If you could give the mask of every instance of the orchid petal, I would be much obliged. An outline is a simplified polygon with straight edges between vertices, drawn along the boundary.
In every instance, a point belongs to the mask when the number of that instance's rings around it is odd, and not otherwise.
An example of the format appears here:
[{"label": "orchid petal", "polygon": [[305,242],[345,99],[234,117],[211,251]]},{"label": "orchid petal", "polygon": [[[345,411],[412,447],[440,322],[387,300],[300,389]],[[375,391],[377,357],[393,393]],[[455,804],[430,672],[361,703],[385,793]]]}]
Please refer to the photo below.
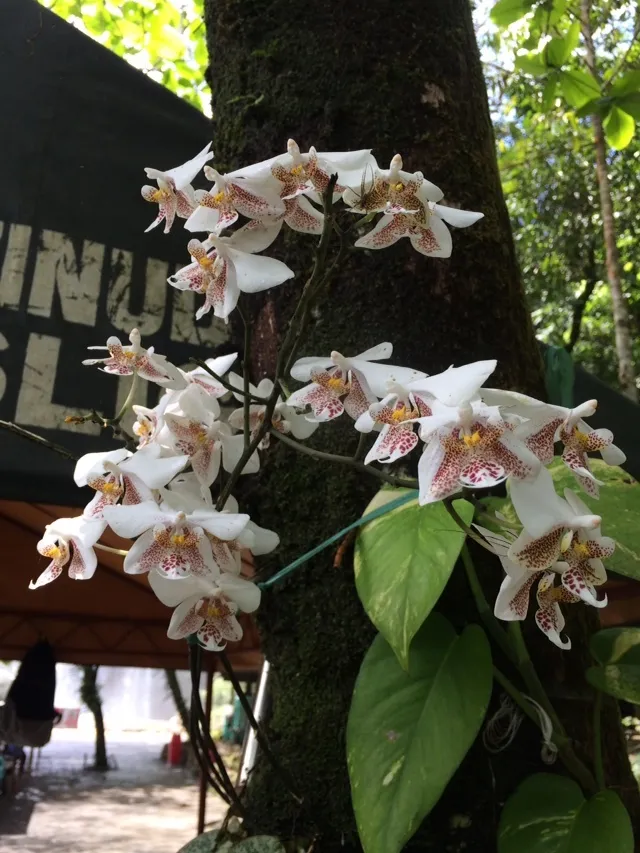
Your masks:
[{"label": "orchid petal", "polygon": [[84,455],[77,461],[74,472],[74,480],[76,484],[81,487],[87,485],[87,479],[92,473],[97,472],[102,473],[104,470],[104,462],[109,462],[117,464],[128,458],[131,454],[126,448],[121,448],[113,451],[89,453]]},{"label": "orchid petal", "polygon": [[192,597],[180,603],[175,609],[172,615],[167,632],[167,636],[171,639],[181,639],[200,630],[205,620],[196,611],[197,606],[202,596]]},{"label": "orchid petal", "polygon": [[107,507],[104,511],[104,518],[115,533],[121,537],[131,539],[152,528],[158,524],[173,523],[176,514],[164,512],[152,501],[125,507],[121,506]]},{"label": "orchid petal", "polygon": [[439,204],[435,204],[433,210],[442,219],[446,222],[458,228],[464,228],[470,226],[484,217],[484,213],[464,210],[456,208],[444,206]]},{"label": "orchid petal", "polygon": [[219,586],[223,593],[230,599],[235,602],[242,611],[249,613],[253,612],[259,608],[261,597],[261,592],[257,585],[248,580],[229,573],[222,573],[218,581]]}]

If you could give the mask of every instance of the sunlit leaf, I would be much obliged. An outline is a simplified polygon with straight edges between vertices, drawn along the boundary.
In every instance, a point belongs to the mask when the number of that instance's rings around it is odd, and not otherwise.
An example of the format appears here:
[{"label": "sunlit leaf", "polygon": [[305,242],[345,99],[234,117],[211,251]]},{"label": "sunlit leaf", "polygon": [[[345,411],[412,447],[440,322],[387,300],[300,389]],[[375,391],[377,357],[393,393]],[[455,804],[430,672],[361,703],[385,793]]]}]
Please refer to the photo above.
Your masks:
[{"label": "sunlit leaf", "polygon": [[534,53],[516,55],[515,63],[515,67],[535,77],[540,77],[546,75],[549,69],[542,54]]},{"label": "sunlit leaf", "polygon": [[574,108],[578,108],[590,101],[600,96],[600,89],[597,82],[590,74],[580,69],[566,70],[560,72],[560,77],[562,93],[569,104]]},{"label": "sunlit leaf", "polygon": [[615,103],[620,109],[631,116],[636,120],[640,120],[640,92],[634,92],[616,98]]},{"label": "sunlit leaf", "polygon": [[613,105],[603,123],[605,134],[608,142],[611,147],[617,150],[621,150],[627,147],[633,137],[635,130],[635,124],[634,117]]},{"label": "sunlit leaf", "polygon": [[[357,592],[369,617],[395,651],[402,666],[408,667],[410,646],[413,638],[437,602],[448,580],[460,553],[465,536],[440,502],[419,507],[416,493],[415,499],[381,516],[363,527],[357,539],[354,563]],[[370,513],[383,503],[407,493],[406,489],[385,489],[378,493],[363,514]],[[455,501],[454,507],[468,524],[473,519],[473,507],[467,501]]]},{"label": "sunlit leaf", "polygon": [[518,20],[523,17],[531,8],[533,4],[533,0],[499,0],[492,8],[490,13],[491,19],[498,27],[505,27]]}]

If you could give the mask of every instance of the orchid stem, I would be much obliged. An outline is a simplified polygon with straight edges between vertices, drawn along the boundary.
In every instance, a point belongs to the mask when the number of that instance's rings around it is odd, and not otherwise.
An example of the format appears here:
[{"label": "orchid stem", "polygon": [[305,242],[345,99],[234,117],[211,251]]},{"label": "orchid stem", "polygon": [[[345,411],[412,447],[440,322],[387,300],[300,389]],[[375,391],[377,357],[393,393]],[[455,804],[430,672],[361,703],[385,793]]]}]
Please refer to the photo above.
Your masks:
[{"label": "orchid stem", "polygon": [[132,405],[139,381],[139,377],[137,372],[134,372],[130,388],[126,398],[121,408],[113,419],[104,419],[106,424],[113,427],[119,423],[125,415],[130,407]]},{"label": "orchid stem", "polygon": [[99,543],[94,543],[93,547],[107,552],[115,554],[119,556],[126,556],[129,552],[128,550],[116,548]]},{"label": "orchid stem", "polygon": [[292,797],[301,805],[303,799],[295,791],[293,781],[290,775],[274,754],[261,726],[255,718],[251,705],[225,652],[221,650],[218,655],[224,669],[231,683],[250,724],[255,733],[258,742],[265,755],[281,777]]},{"label": "orchid stem", "polygon": [[479,534],[478,534],[470,527],[466,523],[457,512],[452,504],[453,498],[445,498],[442,502],[446,510],[459,527],[465,532],[468,537],[472,539],[486,550],[495,555],[493,548],[486,543]]},{"label": "orchid stem", "polygon": [[21,427],[12,422],[0,420],[0,428],[1,428],[41,445],[46,447],[62,456],[75,462],[79,459],[77,456],[69,451],[65,448],[47,439]]},{"label": "orchid stem", "polygon": [[277,358],[273,389],[265,405],[264,417],[253,438],[245,448],[220,495],[216,506],[216,510],[221,510],[249,460],[271,427],[273,412],[280,396],[280,377],[284,372],[284,366],[294,359],[301,340],[298,334],[299,326],[305,314],[307,307],[315,292],[316,285],[324,279],[326,258],[333,227],[333,213],[332,209],[333,189],[337,180],[337,175],[332,175],[323,196],[325,217],[322,234],[317,248],[314,265],[291,319]]},{"label": "orchid stem", "polygon": [[250,430],[250,380],[249,369],[251,338],[251,332],[249,320],[238,302],[237,308],[244,327],[243,373],[243,421],[244,443],[245,450],[249,445],[251,437]]},{"label": "orchid stem", "polygon": [[304,455],[321,460],[343,464],[397,487],[407,488],[415,490],[418,486],[417,480],[394,477],[361,462],[354,457],[338,455],[314,449],[303,444],[276,430],[271,429],[270,433],[279,440]]},{"label": "orchid stem", "polygon": [[480,617],[490,635],[509,660],[515,663],[515,655],[507,636],[496,620],[491,610],[481,585],[468,547],[464,544],[461,552],[461,556],[470,588]]}]

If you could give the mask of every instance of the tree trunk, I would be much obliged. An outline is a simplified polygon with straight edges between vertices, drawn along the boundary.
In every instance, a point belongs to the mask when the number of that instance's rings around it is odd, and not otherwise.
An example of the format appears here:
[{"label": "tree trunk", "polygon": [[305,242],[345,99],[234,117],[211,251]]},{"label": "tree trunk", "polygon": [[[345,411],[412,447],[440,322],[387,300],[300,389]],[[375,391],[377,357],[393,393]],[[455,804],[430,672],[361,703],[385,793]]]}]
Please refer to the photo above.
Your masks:
[{"label": "tree trunk", "polygon": [[[638,402],[638,392],[634,364],[630,314],[624,295],[622,286],[613,207],[606,157],[607,150],[602,120],[598,113],[591,116],[593,130],[596,161],[596,172],[599,191],[603,230],[607,275],[611,297],[618,367],[618,378],[623,393],[634,401]],[[598,80],[595,48],[593,41],[590,16],[591,0],[582,0],[581,11],[582,30],[586,49],[586,62],[592,75]]]},{"label": "tree trunk", "polygon": [[180,718],[183,727],[187,733],[190,731],[190,717],[189,710],[181,690],[176,671],[171,669],[165,669],[165,674],[168,686],[175,704],[177,712]]},{"label": "tree trunk", "polygon": [[[289,135],[302,146],[328,151],[372,147],[383,168],[398,150],[409,170],[421,170],[446,192],[445,203],[485,212],[485,218],[470,229],[455,232],[452,259],[436,260],[417,254],[405,240],[381,252],[353,252],[315,315],[300,355],[325,355],[335,348],[350,356],[384,340],[395,342],[392,361],[434,373],[454,363],[496,357],[499,365],[492,383],[543,396],[542,366],[521,286],[506,207],[502,196],[485,89],[468,0],[409,0],[401,7],[392,0],[299,3],[295,0],[204,0],[214,105],[216,168],[222,172],[283,152]],[[264,594],[258,617],[264,651],[271,664],[269,734],[305,801],[300,809],[261,756],[247,791],[247,824],[251,831],[316,839],[314,851],[360,850],[351,805],[345,755],[345,725],[355,678],[374,633],[356,595],[349,553],[337,569],[330,551]],[[254,518],[281,534],[281,546],[266,567],[275,571],[358,517],[377,487],[374,481],[340,467],[333,468],[279,446],[270,450],[258,485],[243,497]],[[510,769],[496,782],[498,758],[486,754],[479,739],[429,819],[421,849],[442,851],[465,841],[467,853],[495,851],[496,823],[504,800],[521,778],[541,768],[539,734],[524,725],[518,745],[509,752]],[[266,254],[280,254],[297,274],[297,283],[267,292],[254,316],[253,381],[273,372],[276,344],[301,286],[314,240],[288,233]],[[345,453],[355,450],[357,436],[347,416],[319,430],[311,441],[324,449]],[[458,628],[472,615],[464,576],[456,571],[439,607]],[[546,648],[540,660],[542,676],[553,679],[557,664]],[[587,627],[570,625],[574,647],[586,648]],[[569,712],[584,725],[592,714],[586,703],[574,703]],[[456,828],[455,815],[469,815],[473,830]],[[500,582],[493,564],[492,594]],[[415,472],[417,454],[409,459]]]},{"label": "tree trunk", "polygon": [[96,734],[94,762],[90,769],[104,771],[109,769],[106,746],[105,730],[101,699],[97,683],[98,665],[86,665],[82,667],[83,673],[83,678],[81,686],[81,699],[93,714]]}]

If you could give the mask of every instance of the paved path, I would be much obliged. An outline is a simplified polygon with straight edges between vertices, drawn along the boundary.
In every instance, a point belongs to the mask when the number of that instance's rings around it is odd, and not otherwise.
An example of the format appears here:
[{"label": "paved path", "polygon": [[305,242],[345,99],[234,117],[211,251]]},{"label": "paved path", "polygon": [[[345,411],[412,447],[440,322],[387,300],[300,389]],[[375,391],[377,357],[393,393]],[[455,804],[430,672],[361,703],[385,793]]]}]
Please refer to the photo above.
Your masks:
[{"label": "paved path", "polygon": [[[187,770],[167,767],[158,760],[161,747],[168,737],[144,733],[113,734],[108,740],[108,751],[119,768],[103,774],[83,770],[83,764],[92,752],[92,736],[82,731],[54,731],[52,742],[42,750],[41,761],[30,778],[25,776],[21,790],[14,799],[0,798],[0,853],[169,853],[174,853],[196,833],[197,786],[192,773]],[[214,794],[208,797],[207,821],[220,820],[224,813],[224,805]]]}]

